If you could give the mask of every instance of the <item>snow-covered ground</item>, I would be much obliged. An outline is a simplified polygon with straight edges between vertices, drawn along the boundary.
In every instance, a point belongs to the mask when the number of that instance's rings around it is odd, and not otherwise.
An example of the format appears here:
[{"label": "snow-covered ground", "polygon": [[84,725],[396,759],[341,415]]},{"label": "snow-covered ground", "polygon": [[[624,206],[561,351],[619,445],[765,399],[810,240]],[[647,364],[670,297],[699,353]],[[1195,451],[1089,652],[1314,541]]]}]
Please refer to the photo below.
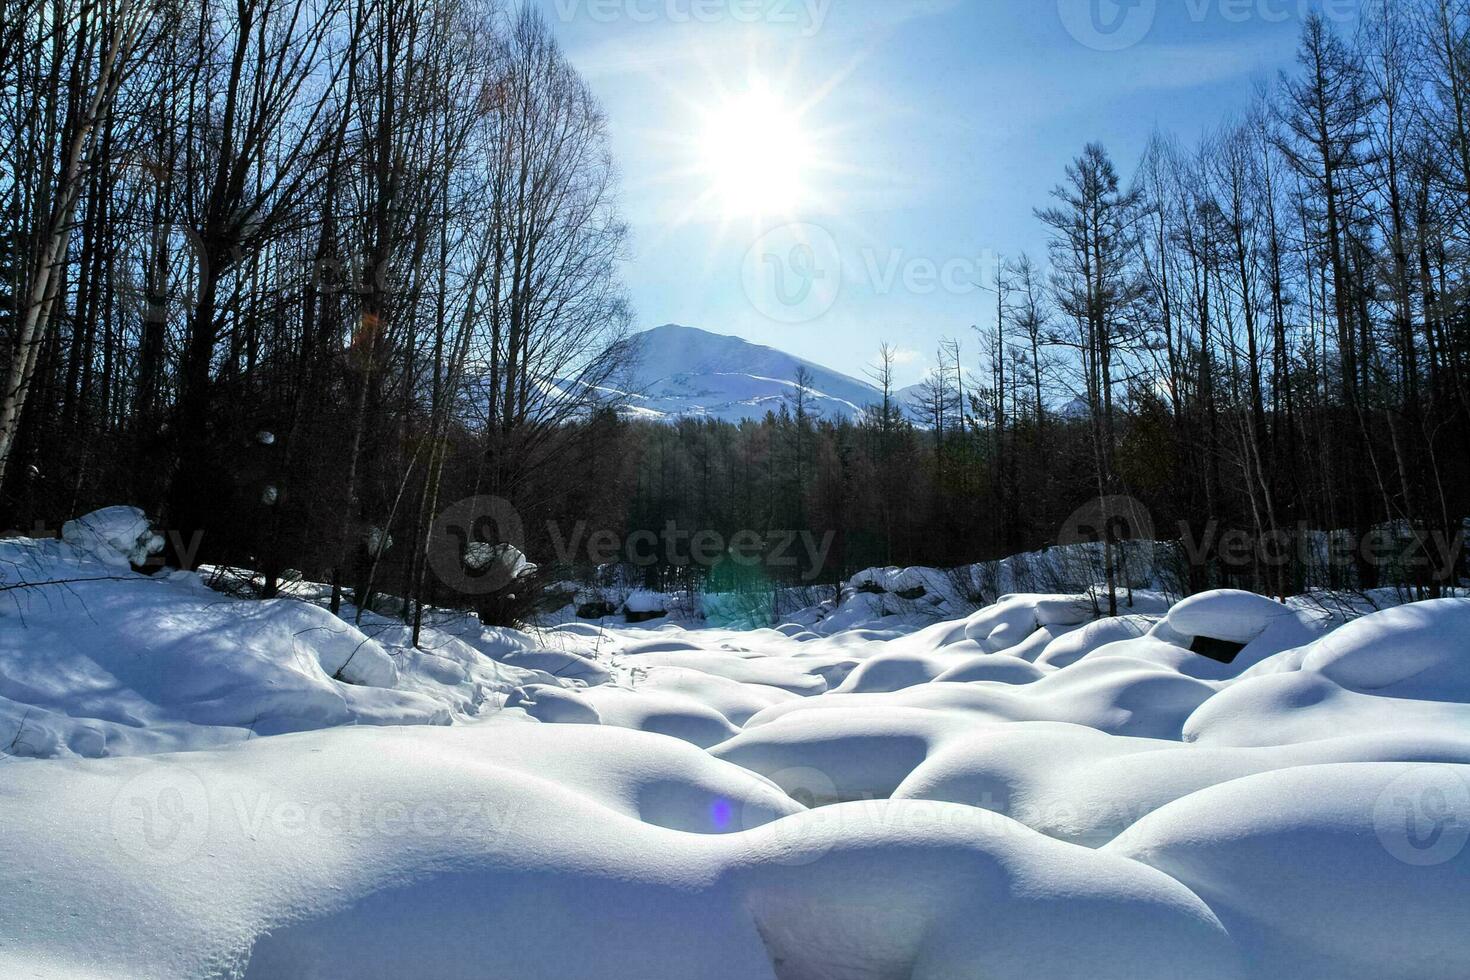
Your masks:
[{"label": "snow-covered ground", "polygon": [[1098,619],[1091,596],[1019,593],[952,620],[884,608],[895,595],[945,592],[928,573],[880,570],[781,628],[740,630],[572,621],[532,633],[485,628],[470,617],[440,613],[414,650],[402,625],[372,613],[333,618],[309,582],[270,602],[229,599],[189,572],[146,578],[127,566],[154,543],[118,512],[54,541],[0,540],[0,977],[133,978],[762,978],[1191,977],[1458,978],[1470,974],[1470,599],[1385,607],[1211,593],[1176,602],[1146,591],[1117,619]]}]

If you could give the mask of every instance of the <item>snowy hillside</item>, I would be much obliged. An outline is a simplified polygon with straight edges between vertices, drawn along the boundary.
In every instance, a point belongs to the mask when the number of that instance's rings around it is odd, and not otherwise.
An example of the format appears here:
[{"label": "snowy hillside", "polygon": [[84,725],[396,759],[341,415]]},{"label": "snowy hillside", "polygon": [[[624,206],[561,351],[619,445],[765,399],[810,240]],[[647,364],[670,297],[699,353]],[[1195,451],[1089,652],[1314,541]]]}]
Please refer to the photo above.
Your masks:
[{"label": "snowy hillside", "polygon": [[157,545],[139,514],[118,508],[53,540],[0,539],[0,891],[0,976],[60,978],[515,978],[519,980],[967,980],[971,978],[1331,978],[1457,980],[1470,975],[1470,648],[1470,599],[1448,599],[1374,610],[1219,591],[1176,602],[1141,591],[1126,616],[1102,620],[1085,594],[1010,594],[966,616],[926,624],[884,608],[887,597],[948,587],[917,569],[868,572],[821,621],[748,631],[571,623],[534,634],[482,628],[472,617],[440,614],[415,650],[401,625],[367,612],[356,626],[321,609],[322,588],[297,582],[292,597],[262,602],[226,598],[190,572],[144,577],[128,564]]},{"label": "snowy hillside", "polygon": [[670,324],[635,335],[631,340],[633,367],[625,383],[630,414],[655,419],[702,417],[737,422],[746,418],[757,419],[789,402],[795,392],[795,377],[799,368],[806,368],[813,380],[808,394],[812,410],[828,418],[855,417],[867,406],[881,400],[881,394],[869,384],[789,354],[737,338]]}]

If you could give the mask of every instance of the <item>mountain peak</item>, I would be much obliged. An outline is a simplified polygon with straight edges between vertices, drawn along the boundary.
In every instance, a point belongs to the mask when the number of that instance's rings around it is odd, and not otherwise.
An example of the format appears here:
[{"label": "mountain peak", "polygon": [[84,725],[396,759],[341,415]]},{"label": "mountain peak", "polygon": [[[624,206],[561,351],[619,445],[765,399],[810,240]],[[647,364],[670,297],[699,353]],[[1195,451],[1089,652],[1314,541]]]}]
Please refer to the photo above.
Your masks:
[{"label": "mountain peak", "polygon": [[762,418],[769,411],[776,411],[796,393],[795,376],[803,368],[812,376],[808,396],[813,411],[829,418],[856,417],[864,407],[881,399],[879,392],[869,384],[813,362],[736,337],[670,322],[634,335],[628,342],[634,360],[629,372],[630,403],[634,414],[671,420],[682,418],[711,418],[733,421]]}]

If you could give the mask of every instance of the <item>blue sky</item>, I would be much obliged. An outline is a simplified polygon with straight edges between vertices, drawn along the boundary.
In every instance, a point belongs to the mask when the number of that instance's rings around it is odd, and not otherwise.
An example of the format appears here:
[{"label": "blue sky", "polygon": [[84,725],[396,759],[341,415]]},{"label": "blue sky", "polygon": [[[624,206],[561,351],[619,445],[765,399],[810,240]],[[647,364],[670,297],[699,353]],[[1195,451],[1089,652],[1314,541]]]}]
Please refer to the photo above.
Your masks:
[{"label": "blue sky", "polygon": [[[1156,125],[1191,141],[1247,106],[1254,83],[1291,66],[1304,10],[1320,8],[1342,33],[1353,32],[1357,0],[953,0],[541,0],[570,57],[606,106],[632,240],[624,272],[641,328],[674,321],[767,344],[859,376],[884,340],[905,351],[899,383],[918,381],[942,336],[962,336],[972,356],[978,348],[969,326],[994,322],[994,298],[969,284],[992,276],[996,256],[1027,250],[1044,259],[1045,236],[1032,215],[1086,141],[1101,140],[1127,175]],[[789,143],[800,186],[785,187],[772,209],[731,203],[728,180],[726,157],[741,154],[751,125],[765,165]],[[779,120],[773,134],[745,118],[754,106]]]}]

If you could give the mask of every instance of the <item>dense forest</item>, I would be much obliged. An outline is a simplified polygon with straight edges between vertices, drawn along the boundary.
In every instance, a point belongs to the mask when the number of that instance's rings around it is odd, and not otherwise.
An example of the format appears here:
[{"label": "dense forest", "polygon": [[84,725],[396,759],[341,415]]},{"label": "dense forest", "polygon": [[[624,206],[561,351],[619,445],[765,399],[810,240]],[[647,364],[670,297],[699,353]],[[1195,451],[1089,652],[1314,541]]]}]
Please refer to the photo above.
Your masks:
[{"label": "dense forest", "polygon": [[[1470,8],[1459,0],[1374,0],[1349,37],[1315,17],[1305,22],[1296,69],[1241,96],[1241,111],[1193,143],[1159,132],[1130,173],[1095,143],[1059,169],[1052,200],[1036,202],[1049,253],[1007,260],[994,283],[995,323],[943,344],[919,393],[899,396],[891,351],[876,351],[872,379],[884,396],[857,418],[820,417],[801,394],[760,421],[656,424],[625,418],[614,399],[632,317],[616,275],[628,245],[602,111],[539,15],[466,0],[203,0],[189,5],[131,0],[10,0],[0,31],[0,523],[33,534],[102,504],[136,503],[167,529],[171,564],[226,563],[260,568],[269,594],[288,568],[346,589],[407,596],[406,617],[453,591],[432,560],[443,515],[463,499],[493,494],[514,508],[517,543],[551,581],[631,558],[648,586],[700,583],[722,565],[688,553],[700,531],[724,554],[741,530],[760,537],[768,577],[827,584],[871,564],[957,565],[1043,547],[1068,535],[1088,500],[1137,500],[1156,536],[1188,544],[1179,586],[1188,592],[1224,582],[1282,596],[1321,586],[1403,585],[1433,595],[1465,573],[1461,545],[1470,493]],[[1135,514],[1104,510],[1097,526],[1113,582],[1117,539],[1140,530]],[[1315,530],[1336,530],[1342,561],[1325,562],[1298,546]],[[672,528],[685,545],[628,555],[629,536]],[[821,548],[769,546],[797,531]],[[587,544],[597,530],[619,543],[600,556]]]}]

